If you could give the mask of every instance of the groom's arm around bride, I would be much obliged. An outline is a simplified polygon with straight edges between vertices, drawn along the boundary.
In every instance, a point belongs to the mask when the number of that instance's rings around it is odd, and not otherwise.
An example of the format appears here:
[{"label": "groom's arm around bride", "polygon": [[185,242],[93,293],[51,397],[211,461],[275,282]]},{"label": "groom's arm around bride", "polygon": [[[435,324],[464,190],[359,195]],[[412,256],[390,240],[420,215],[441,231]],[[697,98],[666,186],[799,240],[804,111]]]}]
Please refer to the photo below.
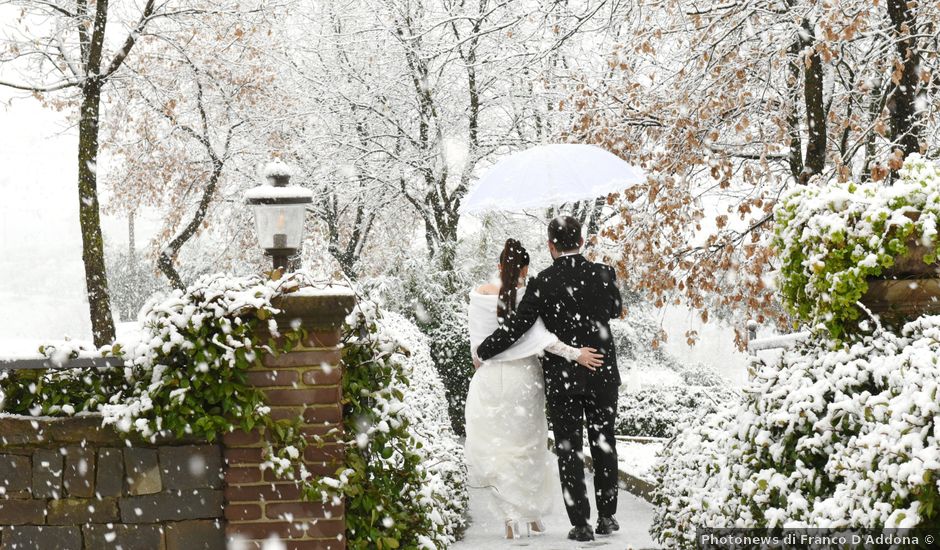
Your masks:
[{"label": "groom's arm around bride", "polygon": [[[558,236],[550,235],[549,247],[555,262],[530,280],[522,300],[514,313],[491,335],[483,341],[477,350],[477,357],[486,360],[508,349],[531,328],[540,316],[548,329],[565,344],[575,347],[589,346],[597,349],[605,358],[603,367],[598,368],[596,373],[556,356],[545,356],[546,381],[550,395],[555,390],[565,393],[575,390],[585,390],[589,384],[619,385],[620,381],[609,323],[610,319],[619,317],[622,311],[621,296],[616,284],[616,276],[613,267],[586,260],[580,253],[580,226],[574,218],[564,217],[551,222],[556,225],[566,222],[562,229],[577,230],[570,248],[555,246]],[[561,387],[553,388],[557,381]]]},{"label": "groom's arm around bride", "polygon": [[619,387],[620,379],[609,321],[622,313],[622,303],[613,268],[603,264],[590,262],[581,255],[577,246],[573,252],[552,252],[557,256],[553,264],[531,280],[517,309],[496,331],[482,342],[477,350],[478,358],[486,360],[506,350],[527,332],[540,316],[548,330],[557,336],[563,343],[575,347],[592,347],[604,356],[604,364],[593,372],[563,358],[549,355],[543,358],[547,395],[588,391],[598,386]]}]

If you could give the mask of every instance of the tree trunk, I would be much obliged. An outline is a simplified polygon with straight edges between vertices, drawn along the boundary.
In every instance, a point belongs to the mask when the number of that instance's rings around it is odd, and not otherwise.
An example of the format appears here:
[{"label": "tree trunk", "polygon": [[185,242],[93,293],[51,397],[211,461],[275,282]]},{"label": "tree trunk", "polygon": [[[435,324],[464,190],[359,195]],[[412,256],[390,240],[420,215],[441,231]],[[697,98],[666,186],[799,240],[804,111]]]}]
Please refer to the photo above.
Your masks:
[{"label": "tree trunk", "polygon": [[790,111],[787,117],[787,122],[789,143],[788,164],[791,175],[796,182],[802,182],[804,167],[800,128],[798,103],[799,99],[800,63],[799,57],[801,49],[801,42],[798,38],[791,46],[790,51],[791,58],[789,66],[789,81],[791,100]]},{"label": "tree trunk", "polygon": [[[872,169],[875,162],[876,142],[878,135],[874,130],[869,130],[865,146],[865,157],[862,175],[862,181],[870,181],[872,177]],[[868,112],[869,127],[873,128],[884,107],[885,97],[882,91],[882,85],[879,80],[871,94]]]},{"label": "tree trunk", "polygon": [[136,248],[135,229],[135,215],[133,211],[130,211],[128,217],[128,251],[129,263],[132,270],[136,272],[137,268]]},{"label": "tree trunk", "polygon": [[79,193],[79,212],[83,249],[83,260],[93,337],[96,347],[111,343],[115,337],[115,329],[111,310],[105,264],[97,194],[97,170],[99,115],[102,81],[98,78],[88,78],[82,86],[82,100],[79,127],[78,181]]},{"label": "tree trunk", "polygon": [[200,199],[199,204],[191,219],[175,237],[161,250],[158,260],[158,265],[173,287],[185,291],[185,285],[174,264],[176,258],[181,248],[194,236],[205,219],[221,177],[224,164],[221,159],[212,155],[212,171],[207,184]]},{"label": "tree trunk", "polygon": [[588,213],[589,219],[588,217],[587,229],[584,236],[586,247],[592,246],[594,238],[596,237],[600,229],[599,218],[603,207],[606,202],[606,197],[599,197],[591,202],[589,212],[586,205],[585,209]]},{"label": "tree trunk", "polygon": [[[827,140],[827,124],[823,88],[823,68],[820,54],[814,50],[804,61],[804,100],[805,104],[808,136],[802,181],[807,181],[812,176],[821,174],[825,168]],[[815,35],[813,26],[805,19],[802,26],[808,38],[803,45],[807,47],[815,45]]]},{"label": "tree trunk", "polygon": [[901,73],[891,92],[888,104],[890,115],[892,136],[906,156],[920,151],[920,129],[916,105],[916,97],[918,88],[920,57],[917,51],[914,9],[917,3],[909,0],[888,0],[888,11],[895,34],[895,44],[901,63]]},{"label": "tree trunk", "polygon": [[457,225],[456,220],[452,219],[439,226],[438,241],[437,243],[438,249],[436,257],[437,267],[445,274],[444,285],[448,292],[457,292],[459,285],[456,267],[457,243]]}]

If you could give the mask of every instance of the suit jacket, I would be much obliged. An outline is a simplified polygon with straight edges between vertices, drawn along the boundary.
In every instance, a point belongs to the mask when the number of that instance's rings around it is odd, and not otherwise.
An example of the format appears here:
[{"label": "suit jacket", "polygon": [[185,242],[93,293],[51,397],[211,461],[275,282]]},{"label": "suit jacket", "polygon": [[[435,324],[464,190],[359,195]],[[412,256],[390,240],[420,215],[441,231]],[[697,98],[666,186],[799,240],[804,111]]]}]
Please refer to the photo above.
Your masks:
[{"label": "suit jacket", "polygon": [[592,347],[604,354],[604,365],[592,372],[578,364],[552,354],[546,354],[542,361],[548,397],[573,394],[594,394],[620,385],[620,378],[609,320],[620,316],[622,311],[621,295],[616,285],[616,274],[612,267],[589,261],[579,254],[557,258],[553,264],[529,282],[525,295],[516,310],[503,325],[481,343],[477,351],[479,358],[486,360],[507,349],[517,340],[541,317],[547,329],[564,343],[576,347]]}]

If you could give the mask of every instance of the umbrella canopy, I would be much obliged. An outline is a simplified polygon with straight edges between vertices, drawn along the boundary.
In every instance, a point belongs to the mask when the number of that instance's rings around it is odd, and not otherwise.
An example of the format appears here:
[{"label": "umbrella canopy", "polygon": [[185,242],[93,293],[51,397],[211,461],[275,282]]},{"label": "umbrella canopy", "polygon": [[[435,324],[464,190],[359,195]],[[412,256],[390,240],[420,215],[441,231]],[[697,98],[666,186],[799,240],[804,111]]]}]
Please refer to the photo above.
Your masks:
[{"label": "umbrella canopy", "polygon": [[615,155],[597,146],[581,144],[548,144],[534,147],[511,155],[499,161],[488,170],[463,200],[460,209],[460,213],[478,213],[486,211],[517,211],[529,208],[547,207],[564,203],[593,199],[622,191],[646,179],[645,173],[640,169],[629,164]]}]

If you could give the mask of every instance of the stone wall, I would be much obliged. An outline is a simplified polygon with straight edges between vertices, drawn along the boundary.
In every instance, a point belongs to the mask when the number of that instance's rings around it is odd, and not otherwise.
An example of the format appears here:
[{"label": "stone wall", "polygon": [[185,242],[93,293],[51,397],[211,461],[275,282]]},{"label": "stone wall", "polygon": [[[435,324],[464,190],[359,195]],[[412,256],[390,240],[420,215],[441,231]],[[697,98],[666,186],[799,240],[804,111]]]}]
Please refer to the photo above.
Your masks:
[{"label": "stone wall", "polygon": [[162,441],[158,445],[135,441],[131,445],[113,430],[102,428],[99,416],[56,419],[0,418],[0,436],[3,444],[0,461],[0,549],[96,550],[119,547],[123,550],[225,549],[223,518],[223,474],[221,446],[189,441]]}]

